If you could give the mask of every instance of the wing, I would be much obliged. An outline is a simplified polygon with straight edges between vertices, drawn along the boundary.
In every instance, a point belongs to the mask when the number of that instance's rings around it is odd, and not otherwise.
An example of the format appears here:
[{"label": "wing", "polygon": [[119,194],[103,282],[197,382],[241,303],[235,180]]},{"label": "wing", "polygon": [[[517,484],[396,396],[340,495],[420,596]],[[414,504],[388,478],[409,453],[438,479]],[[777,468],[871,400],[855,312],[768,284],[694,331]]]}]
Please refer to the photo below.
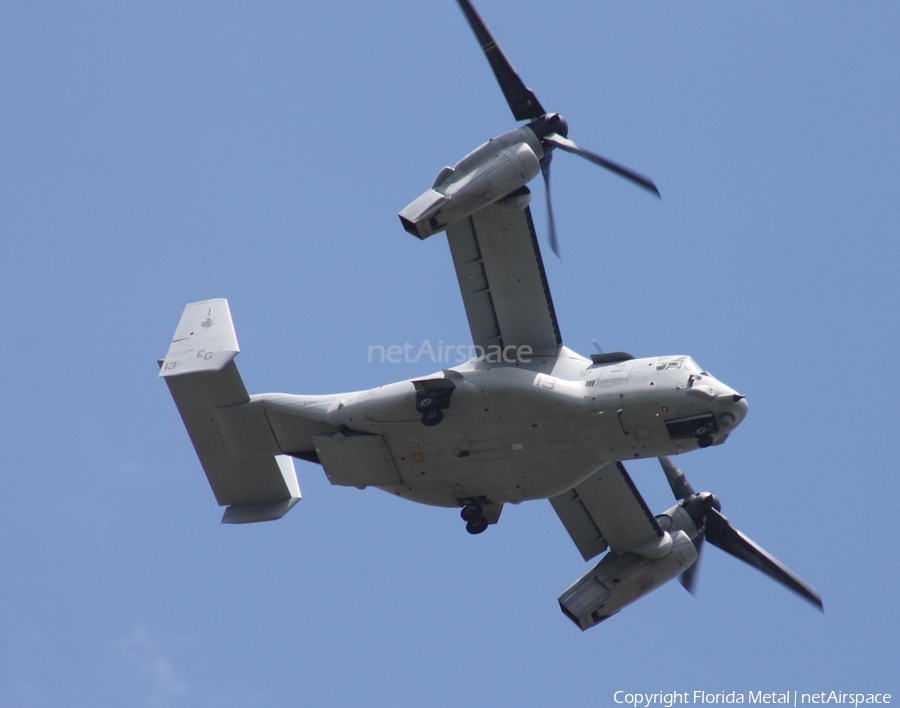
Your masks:
[{"label": "wing", "polygon": [[488,352],[490,347],[529,346],[533,354],[553,356],[563,344],[529,207],[516,211],[493,204],[448,227],[448,240],[474,344]]},{"label": "wing", "polygon": [[589,560],[609,548],[616,553],[630,552],[652,557],[665,549],[665,535],[623,466],[619,461],[604,466],[586,480],[567,492],[550,499],[552,505],[585,560]]}]

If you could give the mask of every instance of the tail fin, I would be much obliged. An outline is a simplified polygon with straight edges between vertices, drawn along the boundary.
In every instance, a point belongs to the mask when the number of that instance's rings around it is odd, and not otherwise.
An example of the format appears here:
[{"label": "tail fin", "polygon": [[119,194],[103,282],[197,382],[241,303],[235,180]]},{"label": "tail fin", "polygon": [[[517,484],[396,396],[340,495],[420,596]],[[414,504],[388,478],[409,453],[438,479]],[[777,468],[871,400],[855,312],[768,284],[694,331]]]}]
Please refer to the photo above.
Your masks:
[{"label": "tail fin", "polygon": [[[225,410],[248,402],[250,398],[234,361],[239,349],[227,299],[217,299],[188,304],[185,308],[159,374],[166,381],[218,503],[226,508],[222,523],[243,523],[273,520],[283,517],[302,497],[291,457],[285,455],[249,454],[240,451],[278,447],[268,426],[255,425],[250,417],[237,426]],[[272,438],[272,445],[260,444],[264,438]]]}]

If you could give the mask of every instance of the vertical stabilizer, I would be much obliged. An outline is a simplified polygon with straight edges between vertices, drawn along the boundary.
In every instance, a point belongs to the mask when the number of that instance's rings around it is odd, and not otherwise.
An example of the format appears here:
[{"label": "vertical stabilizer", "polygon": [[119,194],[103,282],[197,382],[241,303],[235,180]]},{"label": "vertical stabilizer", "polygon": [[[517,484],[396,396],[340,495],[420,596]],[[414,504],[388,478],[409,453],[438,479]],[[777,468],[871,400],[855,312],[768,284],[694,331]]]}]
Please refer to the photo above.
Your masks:
[{"label": "vertical stabilizer", "polygon": [[[261,430],[249,414],[242,419],[241,406],[249,402],[249,395],[234,361],[239,349],[228,303],[224,298],[193,303],[186,306],[158,375],[166,381],[218,503],[228,507],[223,517],[223,523],[244,523],[277,519],[284,515],[301,497],[292,458],[285,455],[237,455],[234,450],[260,449],[259,435],[272,436],[271,448],[278,448],[270,429]],[[227,408],[228,425],[224,425]]]}]

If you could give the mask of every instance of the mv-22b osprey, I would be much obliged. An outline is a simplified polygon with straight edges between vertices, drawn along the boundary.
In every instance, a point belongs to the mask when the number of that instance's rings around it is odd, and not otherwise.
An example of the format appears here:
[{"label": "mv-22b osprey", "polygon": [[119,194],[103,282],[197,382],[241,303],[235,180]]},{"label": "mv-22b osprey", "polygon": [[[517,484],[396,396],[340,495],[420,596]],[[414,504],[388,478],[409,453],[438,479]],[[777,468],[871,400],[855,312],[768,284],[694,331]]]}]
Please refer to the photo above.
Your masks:
[{"label": "mv-22b osprey", "polygon": [[[516,119],[529,122],[477,148],[454,167],[441,170],[433,186],[399,213],[404,229],[423,239],[445,230],[474,344],[483,356],[433,374],[364,391],[330,395],[248,394],[233,360],[239,350],[227,300],[210,300],[187,305],[160,371],[173,396],[219,505],[226,506],[223,523],[270,521],[284,516],[301,498],[292,458],[320,464],[332,484],[377,488],[418,503],[458,508],[469,532],[476,535],[498,521],[503,505],[547,498],[585,560],[606,555],[558,598],[563,612],[584,630],[677,576],[690,591],[703,539],[763,571],[821,608],[820,595],[730,524],[714,494],[695,492],[669,456],[723,443],[748,413],[746,398],[682,355],[635,358],[622,352],[583,357],[563,345],[531,216],[527,183],[541,172],[546,183],[551,247],[558,250],[549,192],[550,159],[557,148],[586,158],[657,194],[651,180],[574,144],[561,115],[547,112],[520,79],[469,0],[458,0],[486,55]],[[650,511],[622,464],[623,460],[658,457],[677,503],[657,516]]]}]

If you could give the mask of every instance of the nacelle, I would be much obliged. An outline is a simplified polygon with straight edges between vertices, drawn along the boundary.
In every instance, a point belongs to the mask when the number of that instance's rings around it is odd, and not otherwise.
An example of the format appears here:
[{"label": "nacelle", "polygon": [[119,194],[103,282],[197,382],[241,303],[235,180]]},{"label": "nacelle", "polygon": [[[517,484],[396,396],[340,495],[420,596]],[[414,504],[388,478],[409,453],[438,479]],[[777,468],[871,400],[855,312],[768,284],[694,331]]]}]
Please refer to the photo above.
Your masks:
[{"label": "nacelle", "polygon": [[[406,231],[422,239],[444,230],[454,223],[520,190],[540,172],[540,159],[544,154],[540,142],[527,126],[490,140],[465,157],[453,168],[446,167],[439,174],[433,186],[401,211],[399,216]],[[512,207],[523,208],[528,204],[528,199],[514,199]]]},{"label": "nacelle", "polygon": [[688,535],[679,530],[671,534],[673,543],[670,551],[662,558],[649,558],[631,554],[618,555],[610,552],[591,570],[586,573],[560,596],[559,601],[562,611],[583,630],[596,625],[685,571],[697,560],[697,551]]}]

